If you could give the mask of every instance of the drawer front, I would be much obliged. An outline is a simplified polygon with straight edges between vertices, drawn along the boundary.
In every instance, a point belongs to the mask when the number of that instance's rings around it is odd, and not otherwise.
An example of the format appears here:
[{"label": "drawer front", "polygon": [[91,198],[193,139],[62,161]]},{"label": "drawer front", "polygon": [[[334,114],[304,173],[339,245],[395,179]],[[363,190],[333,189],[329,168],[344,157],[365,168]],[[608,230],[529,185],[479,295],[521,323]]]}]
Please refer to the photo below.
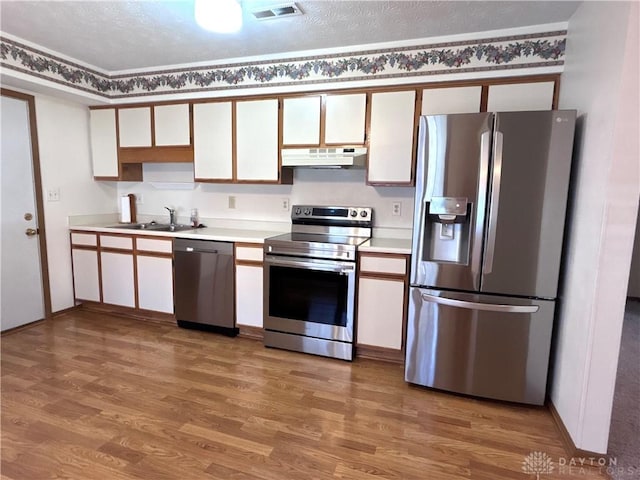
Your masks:
[{"label": "drawer front", "polygon": [[133,250],[133,237],[123,236],[100,235],[100,241],[101,247],[106,248],[111,248],[127,250]]},{"label": "drawer front", "polygon": [[97,246],[97,235],[88,233],[81,233],[71,232],[71,244],[74,245]]},{"label": "drawer front", "polygon": [[146,238],[142,238],[136,237],[136,250],[141,251],[154,252],[171,254],[173,247],[173,242],[170,240],[165,240]]},{"label": "drawer front", "polygon": [[407,265],[406,258],[394,256],[378,256],[362,255],[360,258],[360,272],[379,273],[383,273],[395,275],[405,275],[407,270]]},{"label": "drawer front", "polygon": [[261,246],[251,247],[253,246],[236,246],[235,252],[236,256],[236,260],[244,260],[262,262],[263,260],[263,247]]}]

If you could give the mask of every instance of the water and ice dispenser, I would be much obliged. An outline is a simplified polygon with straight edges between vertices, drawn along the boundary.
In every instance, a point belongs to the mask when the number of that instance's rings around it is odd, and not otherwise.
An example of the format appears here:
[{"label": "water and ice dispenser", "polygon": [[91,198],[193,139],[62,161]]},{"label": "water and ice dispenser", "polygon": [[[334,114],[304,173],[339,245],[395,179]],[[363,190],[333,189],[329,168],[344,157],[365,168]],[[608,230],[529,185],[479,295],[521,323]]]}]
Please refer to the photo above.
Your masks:
[{"label": "water and ice dispenser", "polygon": [[423,243],[423,260],[428,261],[456,263],[466,265],[469,261],[469,253],[472,211],[472,204],[467,198],[459,197],[433,197],[425,204],[425,223]]}]

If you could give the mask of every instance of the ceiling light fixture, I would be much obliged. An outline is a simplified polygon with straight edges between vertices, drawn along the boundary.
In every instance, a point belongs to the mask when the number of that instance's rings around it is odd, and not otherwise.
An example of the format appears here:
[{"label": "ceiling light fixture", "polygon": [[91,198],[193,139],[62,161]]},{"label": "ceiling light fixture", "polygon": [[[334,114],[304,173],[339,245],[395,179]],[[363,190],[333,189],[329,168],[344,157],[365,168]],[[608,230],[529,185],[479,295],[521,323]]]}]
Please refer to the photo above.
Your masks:
[{"label": "ceiling light fixture", "polygon": [[195,19],[199,26],[206,30],[218,33],[233,33],[239,31],[242,26],[242,9],[238,0],[194,0],[194,13]]}]

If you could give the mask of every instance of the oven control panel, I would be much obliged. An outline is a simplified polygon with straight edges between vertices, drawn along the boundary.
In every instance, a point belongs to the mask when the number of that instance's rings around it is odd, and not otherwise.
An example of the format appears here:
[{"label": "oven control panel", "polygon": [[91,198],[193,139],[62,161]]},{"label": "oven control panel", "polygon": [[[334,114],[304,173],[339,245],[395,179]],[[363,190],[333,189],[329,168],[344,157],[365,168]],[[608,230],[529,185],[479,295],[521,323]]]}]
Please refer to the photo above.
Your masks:
[{"label": "oven control panel", "polygon": [[293,205],[291,217],[294,222],[297,220],[321,220],[331,222],[349,221],[349,223],[370,223],[372,220],[372,207],[346,207],[324,206],[298,205]]}]

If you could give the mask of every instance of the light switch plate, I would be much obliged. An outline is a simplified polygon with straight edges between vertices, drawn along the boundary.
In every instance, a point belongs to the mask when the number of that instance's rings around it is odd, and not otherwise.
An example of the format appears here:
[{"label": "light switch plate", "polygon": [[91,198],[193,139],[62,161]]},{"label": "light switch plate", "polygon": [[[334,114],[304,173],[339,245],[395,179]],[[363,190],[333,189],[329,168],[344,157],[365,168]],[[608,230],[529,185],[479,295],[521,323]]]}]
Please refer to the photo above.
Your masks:
[{"label": "light switch plate", "polygon": [[59,187],[55,187],[47,190],[47,201],[50,202],[56,202],[60,201],[60,189]]}]

